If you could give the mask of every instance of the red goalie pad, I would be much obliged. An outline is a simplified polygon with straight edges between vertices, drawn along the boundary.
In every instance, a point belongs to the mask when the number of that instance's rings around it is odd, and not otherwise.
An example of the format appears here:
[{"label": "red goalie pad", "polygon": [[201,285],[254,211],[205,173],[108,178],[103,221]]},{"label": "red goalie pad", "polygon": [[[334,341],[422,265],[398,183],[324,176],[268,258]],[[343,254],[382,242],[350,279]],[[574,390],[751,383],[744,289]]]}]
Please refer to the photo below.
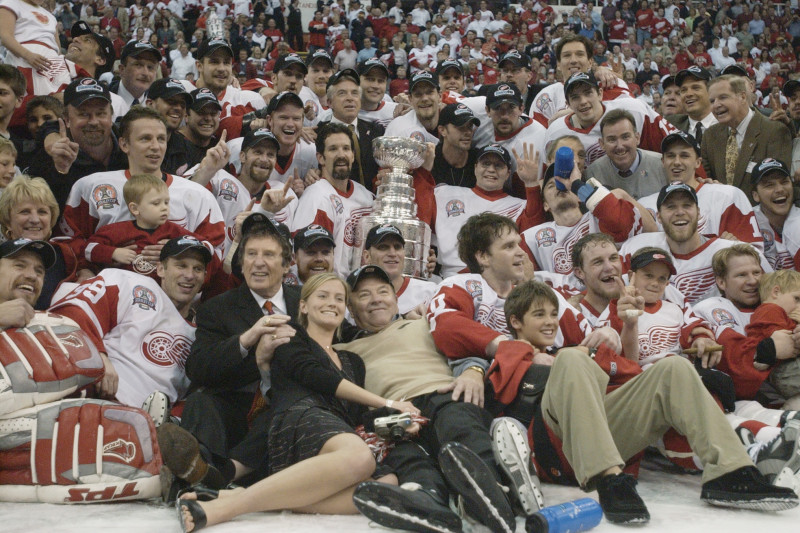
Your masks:
[{"label": "red goalie pad", "polygon": [[0,501],[44,501],[52,503],[81,503],[151,498],[160,495],[159,471],[162,465],[155,429],[149,416],[142,410],[100,400],[75,399],[51,403],[0,417]]},{"label": "red goalie pad", "polygon": [[0,415],[33,406],[58,400],[93,383],[102,377],[104,369],[102,360],[96,347],[72,319],[46,312],[37,312],[32,321],[24,328],[10,328],[0,332]]}]

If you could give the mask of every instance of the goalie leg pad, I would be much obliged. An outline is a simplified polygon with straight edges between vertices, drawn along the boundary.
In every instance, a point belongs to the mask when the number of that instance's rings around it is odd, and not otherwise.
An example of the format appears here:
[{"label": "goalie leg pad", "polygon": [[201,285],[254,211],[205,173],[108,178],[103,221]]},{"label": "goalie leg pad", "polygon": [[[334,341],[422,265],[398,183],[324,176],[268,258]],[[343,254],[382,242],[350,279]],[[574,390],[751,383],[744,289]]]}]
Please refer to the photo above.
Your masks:
[{"label": "goalie leg pad", "polygon": [[[162,463],[154,426],[148,415],[140,409],[101,400],[78,399],[62,401],[35,407],[0,417],[0,500],[22,501],[18,498],[37,498],[46,496],[46,500],[24,500],[53,502],[53,494],[58,494],[59,502],[70,503],[150,498],[160,495],[159,473]],[[44,490],[48,486],[62,486],[64,491]],[[78,492],[66,490],[72,486],[81,488]],[[21,486],[37,486],[34,492]]]}]

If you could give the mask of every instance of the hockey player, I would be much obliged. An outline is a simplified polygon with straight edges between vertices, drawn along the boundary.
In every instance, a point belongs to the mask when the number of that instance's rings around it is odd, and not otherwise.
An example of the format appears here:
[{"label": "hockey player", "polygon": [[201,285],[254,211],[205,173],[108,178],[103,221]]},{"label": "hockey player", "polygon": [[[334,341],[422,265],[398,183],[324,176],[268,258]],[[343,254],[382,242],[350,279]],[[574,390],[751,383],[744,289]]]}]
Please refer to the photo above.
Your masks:
[{"label": "hockey player", "polygon": [[326,95],[327,87],[327,81],[334,72],[333,60],[325,49],[319,49],[307,56],[306,61],[308,72],[305,77],[305,83],[299,90],[299,95],[304,104],[305,117],[304,126],[315,126],[319,121],[323,112],[329,109]]},{"label": "hockey player", "polygon": [[[80,254],[84,252],[86,240],[99,227],[115,222],[130,220],[132,215],[122,203],[122,188],[129,177],[134,174],[153,174],[162,176],[170,190],[170,220],[197,234],[217,248],[224,242],[224,224],[220,210],[212,195],[200,185],[184,178],[161,173],[160,168],[166,146],[166,129],[163,118],[153,109],[136,106],[121,121],[120,147],[128,156],[128,170],[95,173],[84,177],[77,181],[70,192],[61,225],[62,233],[71,237],[73,249]],[[145,247],[142,252],[143,258],[151,262],[159,261],[159,245]]]},{"label": "hockey player", "polygon": [[412,111],[393,119],[386,128],[385,136],[409,137],[422,142],[431,142],[438,145],[437,127],[439,120],[439,113],[440,91],[438,80],[435,75],[425,71],[420,71],[413,75],[409,84],[409,94]]},{"label": "hockey player", "polygon": [[184,372],[184,365],[195,336],[192,303],[203,283],[207,266],[212,258],[212,253],[205,245],[193,237],[186,236],[169,240],[161,249],[157,271],[161,281],[160,285],[150,278],[131,272],[115,269],[105,269],[97,276],[76,287],[72,292],[51,306],[50,311],[72,318],[90,337],[103,358],[105,373],[97,388],[98,396],[107,399],[114,399],[125,405],[139,407],[152,392],[160,391],[166,394],[172,404],[182,399],[188,389],[189,381]]},{"label": "hockey player", "polygon": [[362,90],[361,101],[361,108],[358,115],[359,120],[373,121],[386,128],[400,110],[398,108],[399,104],[390,100],[386,95],[387,81],[389,77],[389,70],[385,63],[377,58],[371,58],[359,64],[357,70],[360,77],[360,85]]},{"label": "hockey player", "polygon": [[593,73],[580,72],[569,77],[564,84],[565,97],[571,111],[567,115],[551,121],[547,129],[545,145],[568,133],[579,137],[586,150],[588,165],[606,154],[600,143],[600,122],[606,112],[612,109],[624,109],[632,114],[636,122],[636,130],[640,132],[640,148],[656,152],[660,150],[662,140],[675,129],[660,115],[639,100],[618,99],[611,101],[603,101],[603,91]]},{"label": "hockey player", "polygon": [[470,216],[484,212],[491,212],[506,216],[524,229],[534,225],[542,220],[543,213],[541,209],[538,181],[538,159],[534,153],[535,147],[526,145],[521,153],[517,152],[517,173],[525,185],[527,201],[503,193],[503,187],[511,173],[512,157],[507,149],[493,144],[483,148],[478,154],[475,168],[476,186],[471,189],[443,184],[430,191],[420,191],[419,204],[425,206],[431,205],[431,199],[424,197],[423,192],[432,193],[436,206],[432,209],[420,209],[419,213],[430,213],[430,219],[424,221],[430,225],[436,235],[439,251],[439,262],[442,266],[441,275],[444,279],[464,270],[465,264],[459,257],[457,238],[459,230]]},{"label": "hockey player", "polygon": [[328,230],[334,237],[336,245],[334,259],[334,271],[344,278],[353,268],[353,254],[361,242],[356,242],[358,226],[361,218],[371,213],[374,195],[363,186],[350,179],[354,158],[353,140],[346,125],[332,123],[320,129],[316,140],[317,150],[317,159],[321,168],[322,179],[309,186],[300,198],[291,228],[294,232],[311,224],[317,224]]},{"label": "hockey player", "polygon": [[[568,275],[573,271],[571,250],[576,241],[586,234],[600,232],[611,234],[617,243],[622,243],[630,237],[643,231],[641,215],[637,207],[626,200],[620,199],[594,179],[580,186],[580,168],[575,164],[569,182],[563,181],[557,182],[555,176],[555,164],[551,164],[546,170],[542,184],[542,196],[545,211],[551,213],[553,221],[540,224],[527,229],[522,232],[525,247],[537,269]],[[587,213],[582,213],[581,204],[586,205]],[[572,191],[571,186],[576,185],[577,194]],[[564,187],[564,191],[559,188],[559,184]]]},{"label": "hockey player", "polygon": [[[655,246],[669,251],[675,260],[676,275],[670,279],[670,284],[678,290],[689,304],[693,304],[711,296],[717,296],[719,292],[714,282],[714,276],[711,266],[711,259],[718,250],[735,245],[736,242],[717,237],[705,238],[698,230],[699,210],[697,196],[693,188],[683,183],[677,183],[663,187],[657,199],[657,210],[658,220],[664,229],[664,233],[652,233],[637,235],[627,240],[619,249],[625,265],[630,265],[630,256],[637,250],[646,246]],[[767,273],[773,270],[760,253],[762,269]]]},{"label": "hockey player", "polygon": [[[562,80],[566,80],[572,75],[578,73],[591,73],[592,69],[593,43],[584,36],[577,35],[560,39],[555,48],[558,69]],[[535,97],[533,103],[527,113],[545,127],[567,111],[568,102],[565,96],[565,85],[561,82],[555,82],[542,89]],[[611,70],[604,67],[594,67],[594,75],[599,79],[603,88],[603,100],[607,102],[620,98],[629,98],[630,94],[626,83],[616,76]]]},{"label": "hockey player", "polygon": [[[716,183],[707,183],[698,181],[696,172],[701,168],[700,147],[693,136],[682,131],[678,130],[665,137],[661,144],[662,162],[668,181],[673,183],[680,182],[692,187],[697,194],[700,217],[698,221],[698,230],[702,235],[722,237],[749,243],[763,251],[764,242],[749,200],[741,190],[735,186]],[[639,202],[655,216],[658,193],[639,198]]]},{"label": "hockey player", "polygon": [[426,306],[436,289],[436,283],[404,275],[405,257],[406,259],[405,247],[406,241],[398,228],[388,224],[381,224],[371,228],[366,235],[362,259],[362,263],[368,265],[376,265],[382,268],[390,278],[398,300],[399,313],[404,316],[408,313],[418,308],[421,304]]},{"label": "hockey player", "polygon": [[304,228],[299,229],[295,234],[293,239],[294,255],[294,263],[284,277],[284,283],[288,285],[301,286],[311,277],[319,273],[333,272],[333,262],[335,243],[333,237],[328,230],[316,224],[312,224]]},{"label": "hockey player", "polygon": [[786,269],[794,269],[795,265],[792,255],[789,251],[783,237],[784,227],[791,237],[798,233],[791,224],[787,226],[787,221],[800,219],[800,209],[794,205],[794,195],[793,184],[789,170],[785,163],[772,158],[768,158],[763,160],[753,168],[751,175],[752,190],[751,194],[757,205],[753,208],[758,225],[764,239],[764,254],[775,270]]},{"label": "hockey player", "polygon": [[[554,292],[544,284],[528,280],[511,291],[505,303],[505,311],[515,338],[525,341],[501,342],[489,377],[501,402],[508,405],[513,402],[520,384],[533,364],[552,364],[539,405],[534,414],[529,435],[539,471],[564,482],[573,479],[586,489],[597,489],[606,520],[617,523],[640,523],[649,521],[650,514],[637,492],[634,477],[622,471],[626,462],[658,438],[673,425],[685,435],[705,465],[701,498],[713,505],[765,510],[783,510],[797,506],[797,496],[790,489],[771,486],[758,471],[740,444],[713,398],[708,394],[694,369],[684,358],[670,357],[642,374],[637,364],[612,354],[603,346],[590,358],[587,347],[561,348],[553,358],[544,352],[555,342],[558,330],[556,318],[562,307]],[[571,401],[578,395],[591,397],[588,403]],[[653,398],[659,398],[661,409],[652,410]],[[672,390],[673,383],[680,383],[680,390]],[[609,385],[620,387],[608,394]]]}]

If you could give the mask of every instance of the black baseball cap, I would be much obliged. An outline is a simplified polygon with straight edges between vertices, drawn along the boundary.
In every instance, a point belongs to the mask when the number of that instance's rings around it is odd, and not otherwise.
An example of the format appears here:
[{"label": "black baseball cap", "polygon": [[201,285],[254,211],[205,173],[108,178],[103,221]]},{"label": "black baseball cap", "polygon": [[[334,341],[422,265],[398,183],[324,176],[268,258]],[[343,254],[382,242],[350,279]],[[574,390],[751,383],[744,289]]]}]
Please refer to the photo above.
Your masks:
[{"label": "black baseball cap", "polygon": [[687,77],[691,76],[704,81],[709,81],[712,77],[711,73],[706,69],[696,65],[694,65],[686,69],[679,71],[676,75],[676,84],[681,87]]},{"label": "black baseball cap", "polygon": [[414,88],[421,83],[428,83],[432,85],[436,90],[440,90],[439,89],[438,77],[436,75],[426,71],[419,71],[412,76],[409,85],[409,92],[413,92]]},{"label": "black baseball cap", "polygon": [[283,56],[279,56],[274,65],[274,72],[278,72],[289,68],[294,65],[298,65],[304,74],[308,73],[307,65],[299,55],[294,53],[290,53]]},{"label": "black baseball cap", "polygon": [[502,68],[503,63],[508,61],[518,67],[522,68],[531,69],[531,63],[530,59],[527,54],[522,53],[517,50],[511,50],[504,54],[501,58],[498,64]]},{"label": "black baseball cap", "polygon": [[360,86],[360,75],[353,69],[347,68],[339,71],[332,75],[328,80],[326,86],[327,87],[335,86],[336,85],[343,80],[348,79],[353,82]]},{"label": "black baseball cap", "polygon": [[659,249],[649,250],[638,255],[635,255],[631,261],[630,270],[634,272],[652,263],[657,262],[661,263],[667,266],[671,274],[675,276],[677,272],[671,257],[666,251]]},{"label": "black baseball cap", "polygon": [[242,142],[241,149],[242,152],[264,141],[272,142],[279,151],[280,147],[279,142],[272,132],[265,128],[261,128],[250,132],[245,136]]},{"label": "black baseball cap", "polygon": [[488,89],[486,97],[486,106],[493,109],[506,102],[511,103],[517,106],[522,106],[522,98],[520,90],[516,86],[515,84],[501,83],[499,84],[491,85]]},{"label": "black baseball cap", "polygon": [[663,187],[660,191],[657,198],[657,210],[659,210],[663,203],[670,195],[681,192],[690,195],[695,204],[699,204],[695,190],[690,186],[681,182],[674,182]]},{"label": "black baseball cap", "polygon": [[333,67],[334,63],[332,58],[328,52],[324,49],[318,49],[312,54],[307,55],[305,63],[307,67],[317,60],[325,60]]},{"label": "black baseball cap", "polygon": [[220,112],[222,107],[217,98],[209,89],[204,87],[195,90],[191,92],[192,102],[190,107],[193,111],[198,112],[208,105],[213,105],[217,107]]},{"label": "black baseball cap", "polygon": [[721,75],[734,75],[749,78],[749,76],[745,68],[738,64],[727,65],[721,72]]},{"label": "black baseball cap", "polygon": [[139,41],[131,41],[124,46],[121,53],[121,61],[125,61],[127,57],[134,56],[132,57],[137,57],[143,54],[151,54],[157,58],[155,62],[160,62],[162,58],[160,50],[145,40]]},{"label": "black baseball cap", "polygon": [[783,85],[782,92],[785,97],[789,98],[793,96],[800,86],[800,81],[796,80],[789,80]]},{"label": "black baseball cap", "polygon": [[185,99],[187,109],[193,104],[193,98],[186,90],[182,83],[176,79],[168,78],[161,78],[153,82],[147,92],[147,97],[153,100],[160,98],[166,99],[180,95]]},{"label": "black baseball cap", "polygon": [[688,145],[695,150],[696,153],[699,157],[701,153],[700,147],[694,136],[683,131],[679,130],[669,134],[662,140],[661,147],[661,152],[664,153],[671,144],[675,142],[682,142]]},{"label": "black baseball cap", "polygon": [[500,157],[506,165],[510,169],[512,160],[509,151],[502,146],[497,144],[491,144],[482,148],[478,153],[476,160],[476,162],[480,160],[483,157],[489,154],[494,154]]},{"label": "black baseball cap", "polygon": [[441,75],[444,71],[450,68],[456,68],[462,76],[464,75],[462,66],[460,62],[452,59],[449,59],[444,61],[437,65],[436,72],[437,77]]},{"label": "black baseball cap", "polygon": [[388,238],[394,238],[399,239],[402,244],[405,245],[405,240],[400,230],[396,227],[390,224],[382,224],[374,226],[370,229],[366,236],[364,249],[367,250]]},{"label": "black baseball cap", "polygon": [[266,228],[268,232],[286,241],[291,245],[291,234],[288,228],[282,223],[278,222],[274,219],[261,212],[253,212],[242,222],[242,236],[244,236],[257,226],[262,226]]},{"label": "black baseball cap", "polygon": [[578,72],[570,76],[564,84],[564,90],[565,98],[568,99],[571,91],[580,84],[586,84],[599,89],[599,85],[592,71],[588,72]]},{"label": "black baseball cap", "polygon": [[174,238],[165,243],[160,253],[160,261],[164,262],[167,258],[179,256],[189,250],[196,250],[200,252],[205,263],[208,264],[212,259],[212,252],[210,249],[210,244],[205,244],[193,236],[188,235]]},{"label": "black baseball cap", "polygon": [[289,91],[285,91],[272,97],[269,102],[266,109],[266,114],[270,115],[283,105],[287,103],[292,103],[301,108],[305,107],[302,100],[296,93]]},{"label": "black baseball cap", "polygon": [[85,102],[92,99],[97,98],[103,99],[110,104],[111,100],[110,93],[107,88],[96,80],[92,78],[84,77],[86,78],[78,78],[72,81],[67,87],[64,92],[64,104],[78,107]]},{"label": "black baseball cap", "polygon": [[661,85],[664,90],[669,87],[672,86],[677,86],[676,78],[677,77],[672,75],[668,75],[663,78],[662,77]]},{"label": "black baseball cap", "polygon": [[789,169],[786,164],[779,160],[772,158],[766,158],[756,165],[753,169],[751,175],[751,184],[754,189],[759,182],[766,174],[774,171],[783,174],[791,179],[791,174]]},{"label": "black baseball cap", "polygon": [[355,290],[360,282],[369,278],[376,278],[392,286],[391,280],[386,272],[380,267],[376,265],[366,265],[359,268],[353,272],[347,277],[346,281],[351,288],[351,290]]},{"label": "black baseball cap", "polygon": [[367,60],[360,63],[357,67],[357,71],[360,76],[363,76],[373,68],[378,68],[384,71],[388,76],[390,72],[388,67],[384,62],[377,58],[371,58]]},{"label": "black baseball cap", "polygon": [[317,224],[312,224],[297,231],[294,237],[294,251],[296,252],[300,249],[306,249],[315,243],[321,241],[328,242],[333,248],[336,245],[333,237],[327,229]]},{"label": "black baseball cap", "polygon": [[51,244],[45,241],[37,240],[32,240],[25,238],[18,238],[20,239],[6,241],[0,244],[0,258],[5,258],[13,255],[23,250],[29,250],[38,254],[42,259],[45,269],[50,269],[57,261],[56,251]]},{"label": "black baseball cap", "polygon": [[233,50],[230,44],[225,39],[212,39],[210,40],[203,40],[197,49],[196,54],[197,59],[200,60],[219,49],[225,49],[233,59]]},{"label": "black baseball cap", "polygon": [[460,127],[468,123],[471,123],[476,126],[480,126],[480,120],[475,116],[470,108],[464,104],[460,103],[451,103],[442,108],[439,114],[438,126],[443,126],[450,124]]},{"label": "black baseball cap", "polygon": [[85,21],[79,21],[72,25],[70,33],[72,38],[84,35],[89,35],[95,40],[99,48],[99,54],[107,61],[104,65],[97,67],[97,73],[100,74],[111,71],[116,59],[116,54],[112,42],[106,37],[93,32],[89,26]]}]

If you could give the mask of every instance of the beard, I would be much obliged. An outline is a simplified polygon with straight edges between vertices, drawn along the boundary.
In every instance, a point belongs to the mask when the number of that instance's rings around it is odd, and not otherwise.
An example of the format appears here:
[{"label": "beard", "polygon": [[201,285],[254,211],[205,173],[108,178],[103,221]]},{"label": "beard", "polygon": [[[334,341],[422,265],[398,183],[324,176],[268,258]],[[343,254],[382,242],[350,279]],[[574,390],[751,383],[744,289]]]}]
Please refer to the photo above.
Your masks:
[{"label": "beard", "polygon": [[[339,158],[334,161],[332,173],[332,178],[335,180],[346,180],[351,178],[353,169],[352,170],[352,165],[347,159],[343,158]],[[349,166],[346,170],[338,166],[342,164]]]}]

